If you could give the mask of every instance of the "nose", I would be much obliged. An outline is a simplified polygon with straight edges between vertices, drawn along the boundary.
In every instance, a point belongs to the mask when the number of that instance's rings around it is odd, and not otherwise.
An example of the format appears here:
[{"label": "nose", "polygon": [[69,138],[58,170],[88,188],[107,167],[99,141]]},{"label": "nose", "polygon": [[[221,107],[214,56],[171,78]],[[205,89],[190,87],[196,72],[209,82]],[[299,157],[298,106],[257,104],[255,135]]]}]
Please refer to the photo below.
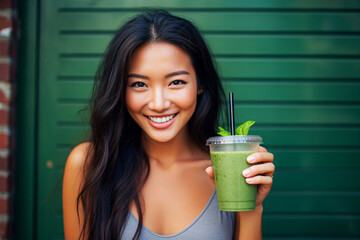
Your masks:
[{"label": "nose", "polygon": [[152,90],[151,99],[148,105],[151,110],[158,112],[162,112],[169,108],[170,106],[170,102],[166,95],[167,95],[163,89],[159,87],[160,88],[155,88]]}]

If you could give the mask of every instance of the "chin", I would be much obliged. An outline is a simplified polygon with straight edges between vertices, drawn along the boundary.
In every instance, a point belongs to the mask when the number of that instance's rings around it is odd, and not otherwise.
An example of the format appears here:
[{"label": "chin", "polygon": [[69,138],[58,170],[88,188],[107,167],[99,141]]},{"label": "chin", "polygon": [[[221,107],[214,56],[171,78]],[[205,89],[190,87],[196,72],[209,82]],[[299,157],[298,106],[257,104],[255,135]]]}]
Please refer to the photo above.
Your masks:
[{"label": "chin", "polygon": [[155,142],[162,143],[166,143],[171,141],[175,139],[178,134],[176,134],[169,132],[166,133],[164,132],[161,133],[153,132],[149,134],[149,133],[144,132],[147,139],[148,139]]},{"label": "chin", "polygon": [[146,136],[149,138],[153,141],[161,143],[165,143],[169,142],[174,139],[174,136],[155,136],[157,137],[151,136]]}]

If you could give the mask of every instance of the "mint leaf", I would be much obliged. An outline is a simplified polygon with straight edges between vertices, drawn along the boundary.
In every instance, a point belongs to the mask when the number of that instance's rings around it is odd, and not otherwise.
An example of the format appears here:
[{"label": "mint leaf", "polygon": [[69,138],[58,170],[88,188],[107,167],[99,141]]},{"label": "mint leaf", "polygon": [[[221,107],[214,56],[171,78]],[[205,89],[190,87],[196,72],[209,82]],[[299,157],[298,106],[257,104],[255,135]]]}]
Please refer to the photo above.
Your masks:
[{"label": "mint leaf", "polygon": [[230,132],[227,131],[221,127],[217,127],[219,128],[219,132],[216,134],[223,136],[227,136],[231,135]]},{"label": "mint leaf", "polygon": [[247,135],[250,127],[256,122],[254,121],[247,121],[243,123],[244,124],[239,125],[235,131],[235,134],[238,135]]},{"label": "mint leaf", "polygon": [[[247,135],[249,131],[249,128],[256,122],[254,121],[247,121],[240,125],[239,125],[235,131],[235,135]],[[217,127],[219,128],[219,132],[216,134],[223,136],[229,136],[232,134],[221,127]]]}]

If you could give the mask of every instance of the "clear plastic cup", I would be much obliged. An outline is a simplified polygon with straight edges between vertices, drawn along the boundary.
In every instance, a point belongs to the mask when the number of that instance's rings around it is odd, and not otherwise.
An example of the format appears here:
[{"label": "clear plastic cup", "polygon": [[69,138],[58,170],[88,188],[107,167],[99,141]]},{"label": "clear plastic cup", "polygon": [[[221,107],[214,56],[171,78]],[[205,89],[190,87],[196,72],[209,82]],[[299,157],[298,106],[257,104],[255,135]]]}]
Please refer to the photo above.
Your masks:
[{"label": "clear plastic cup", "polygon": [[262,143],[262,137],[255,135],[233,135],[229,136],[220,136],[212,137],[207,140],[206,145],[210,147],[210,151],[211,159],[214,170],[215,185],[216,185],[218,201],[220,210],[225,211],[250,211],[255,209],[257,190],[257,185],[251,185],[246,182],[242,174],[243,170],[251,166],[246,160],[249,155],[257,151],[259,144]]}]

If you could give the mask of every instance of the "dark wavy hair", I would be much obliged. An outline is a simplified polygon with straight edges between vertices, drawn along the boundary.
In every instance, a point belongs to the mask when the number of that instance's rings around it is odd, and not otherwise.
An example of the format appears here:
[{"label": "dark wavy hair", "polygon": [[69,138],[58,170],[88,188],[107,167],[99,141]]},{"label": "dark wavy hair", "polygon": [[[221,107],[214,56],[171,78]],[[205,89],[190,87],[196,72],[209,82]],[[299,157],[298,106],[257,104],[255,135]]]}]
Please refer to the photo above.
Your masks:
[{"label": "dark wavy hair", "polygon": [[142,213],[139,196],[140,191],[149,174],[150,169],[148,157],[142,145],[141,138],[141,129],[130,116],[127,110],[125,98],[129,63],[136,50],[145,44],[163,42],[174,44],[186,52],[190,57],[196,73],[198,85],[202,92],[197,98],[197,105],[194,113],[188,123],[189,133],[196,144],[206,152],[205,139],[215,135],[219,112],[224,95],[220,80],[214,66],[210,52],[197,28],[189,21],[172,15],[165,11],[159,10],[145,12],[135,17],[123,25],[116,33],[109,45],[103,60],[96,75],[91,103],[91,145],[88,156],[84,165],[84,178],[77,201],[78,210],[82,205],[84,221],[80,238],[97,239],[117,239],[121,237],[128,214],[130,202],[134,201],[139,214],[139,223],[133,239],[138,239],[141,233],[142,221]]}]

